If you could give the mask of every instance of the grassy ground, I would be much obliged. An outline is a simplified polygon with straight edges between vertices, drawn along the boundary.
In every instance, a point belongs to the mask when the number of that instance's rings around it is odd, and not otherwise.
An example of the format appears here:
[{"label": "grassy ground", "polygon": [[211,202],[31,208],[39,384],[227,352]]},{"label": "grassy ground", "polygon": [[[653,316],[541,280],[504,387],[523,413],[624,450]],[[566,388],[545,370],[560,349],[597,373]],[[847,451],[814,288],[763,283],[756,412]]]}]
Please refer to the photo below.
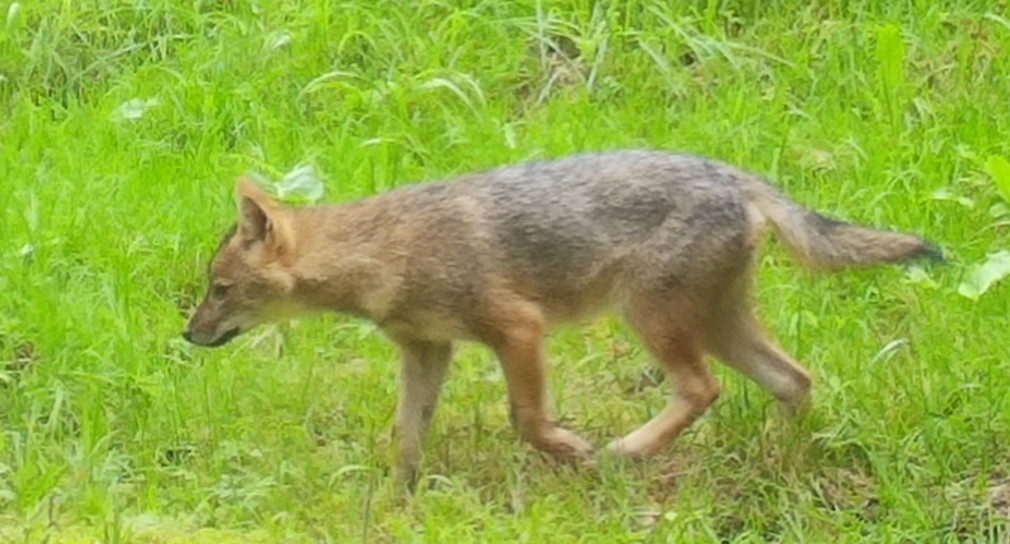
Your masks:
[{"label": "grassy ground", "polygon": [[[1010,280],[972,299],[957,290],[988,253],[1007,248],[1010,190],[998,190],[999,157],[1010,158],[1010,19],[1005,2],[725,1],[649,2],[421,1],[408,8],[397,2],[56,1],[0,2],[0,518],[0,542],[688,542],[1007,542],[1010,501]],[[815,374],[815,408],[801,425],[782,421],[768,395],[719,366],[724,397],[664,458],[634,465],[604,459],[595,471],[557,468],[519,441],[508,425],[501,375],[487,350],[469,346],[460,352],[426,451],[426,478],[413,500],[399,500],[390,479],[390,431],[397,385],[393,350],[369,324],[334,315],[264,328],[216,351],[190,347],[178,335],[204,287],[204,269],[222,229],[233,220],[232,179],[246,170],[277,178],[301,162],[314,165],[326,183],[326,200],[352,199],[404,183],[530,158],[631,145],[678,149],[714,156],[767,175],[798,200],[838,217],[923,233],[940,243],[951,261],[946,267],[886,267],[827,275],[806,275],[773,242],[762,254],[759,295],[768,328]],[[633,428],[663,406],[665,388],[637,386],[649,359],[618,320],[605,318],[554,333],[550,344],[552,404],[558,415],[598,445]]]}]

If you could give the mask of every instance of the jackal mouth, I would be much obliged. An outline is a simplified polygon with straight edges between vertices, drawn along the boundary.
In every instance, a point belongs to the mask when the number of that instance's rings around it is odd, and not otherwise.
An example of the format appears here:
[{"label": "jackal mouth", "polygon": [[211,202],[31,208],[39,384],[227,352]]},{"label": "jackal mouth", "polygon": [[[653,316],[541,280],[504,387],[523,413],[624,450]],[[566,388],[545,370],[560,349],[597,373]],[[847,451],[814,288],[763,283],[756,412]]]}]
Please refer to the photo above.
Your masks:
[{"label": "jackal mouth", "polygon": [[212,342],[206,344],[207,347],[217,347],[225,344],[235,338],[240,333],[240,329],[236,327],[227,331],[220,336]]}]

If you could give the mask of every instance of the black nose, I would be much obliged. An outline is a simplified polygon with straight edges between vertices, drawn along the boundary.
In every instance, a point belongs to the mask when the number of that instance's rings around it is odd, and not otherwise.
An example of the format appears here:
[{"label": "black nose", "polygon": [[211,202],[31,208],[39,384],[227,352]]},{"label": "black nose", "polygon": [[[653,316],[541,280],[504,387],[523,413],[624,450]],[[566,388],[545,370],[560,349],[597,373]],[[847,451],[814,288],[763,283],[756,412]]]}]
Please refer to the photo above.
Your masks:
[{"label": "black nose", "polygon": [[182,337],[188,342],[192,342],[192,338],[191,333],[187,330],[182,333]]}]

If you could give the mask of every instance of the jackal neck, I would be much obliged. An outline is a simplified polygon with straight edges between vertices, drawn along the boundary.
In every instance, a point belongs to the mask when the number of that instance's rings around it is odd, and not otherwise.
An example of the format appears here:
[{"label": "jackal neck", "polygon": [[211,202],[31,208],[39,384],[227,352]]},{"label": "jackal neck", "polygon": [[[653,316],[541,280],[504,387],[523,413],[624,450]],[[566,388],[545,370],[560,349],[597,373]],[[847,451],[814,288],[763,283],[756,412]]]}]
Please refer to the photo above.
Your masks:
[{"label": "jackal neck", "polygon": [[382,225],[382,214],[370,214],[367,206],[352,204],[309,207],[298,210],[291,218],[299,252],[290,269],[295,280],[292,295],[302,304],[315,309],[336,311],[380,321],[388,312],[398,292],[402,276],[399,256],[404,253],[388,240],[388,225]]}]

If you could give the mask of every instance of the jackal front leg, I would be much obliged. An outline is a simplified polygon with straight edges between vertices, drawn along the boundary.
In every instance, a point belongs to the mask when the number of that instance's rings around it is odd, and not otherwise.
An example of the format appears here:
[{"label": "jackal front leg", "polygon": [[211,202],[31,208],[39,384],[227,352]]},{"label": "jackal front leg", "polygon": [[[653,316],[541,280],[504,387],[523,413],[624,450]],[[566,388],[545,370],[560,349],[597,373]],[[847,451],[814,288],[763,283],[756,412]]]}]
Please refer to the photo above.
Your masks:
[{"label": "jackal front leg", "polygon": [[396,417],[395,430],[398,446],[396,470],[396,480],[412,489],[415,487],[424,439],[428,431],[452,354],[452,345],[447,342],[399,341],[401,353],[401,388]]},{"label": "jackal front leg", "polygon": [[576,434],[559,426],[549,418],[546,409],[545,359],[543,352],[543,326],[536,320],[517,324],[505,332],[494,348],[502,366],[507,385],[512,421],[520,436],[536,448],[562,460],[587,459],[592,453],[592,446]]}]

